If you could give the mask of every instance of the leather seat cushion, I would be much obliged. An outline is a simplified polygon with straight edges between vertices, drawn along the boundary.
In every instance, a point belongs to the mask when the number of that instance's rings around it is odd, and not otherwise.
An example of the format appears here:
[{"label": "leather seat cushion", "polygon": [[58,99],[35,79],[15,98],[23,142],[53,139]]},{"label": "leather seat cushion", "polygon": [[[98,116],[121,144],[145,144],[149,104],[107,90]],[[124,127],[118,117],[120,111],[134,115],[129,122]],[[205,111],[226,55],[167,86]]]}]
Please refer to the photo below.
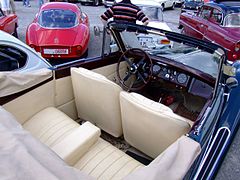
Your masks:
[{"label": "leather seat cushion", "polygon": [[75,101],[79,118],[85,120],[89,121],[103,130],[116,137],[122,136],[122,128],[120,107],[119,98],[119,94],[122,89],[116,84],[100,74],[91,71],[83,68],[71,68],[71,74]]},{"label": "leather seat cushion", "polygon": [[149,156],[155,158],[161,153],[170,145],[174,142],[182,135],[186,134],[190,130],[190,126],[186,118],[184,118],[176,114],[169,108],[161,103],[157,103],[140,95],[135,93],[121,92],[120,95],[120,101],[122,117],[122,123],[124,135],[125,140],[134,147],[143,152]]},{"label": "leather seat cushion", "polygon": [[73,166],[78,169],[79,169],[93,177],[100,179],[106,180],[107,179],[121,179],[123,178],[132,172],[144,166],[139,162],[129,156],[101,138],[99,138],[99,139],[91,149]]},{"label": "leather seat cushion", "polygon": [[53,107],[48,107],[34,115],[34,116],[23,124],[24,129],[25,129],[31,132],[33,136],[37,138],[42,142],[48,146],[51,147],[55,145],[57,143],[63,138],[72,132],[81,125],[74,121],[62,112],[57,109]]}]

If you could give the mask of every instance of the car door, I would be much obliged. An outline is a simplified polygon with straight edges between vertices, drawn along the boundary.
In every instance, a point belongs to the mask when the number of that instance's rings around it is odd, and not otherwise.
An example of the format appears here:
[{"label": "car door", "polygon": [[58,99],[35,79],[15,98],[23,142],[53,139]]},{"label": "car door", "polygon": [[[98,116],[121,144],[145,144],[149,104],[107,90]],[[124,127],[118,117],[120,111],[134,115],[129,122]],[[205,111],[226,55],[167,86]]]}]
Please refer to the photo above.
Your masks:
[{"label": "car door", "polygon": [[232,39],[227,36],[228,32],[226,30],[222,25],[223,17],[223,13],[220,9],[214,8],[212,12],[211,16],[209,19],[209,24],[206,30],[204,35],[204,39],[218,44],[223,46],[226,47],[226,46],[229,47],[232,45]]},{"label": "car door", "polygon": [[203,6],[198,14],[198,18],[196,18],[195,30],[197,35],[197,38],[202,39],[204,39],[204,35],[206,30],[208,27],[209,23],[209,19],[211,15],[212,9],[211,7],[207,6]]}]

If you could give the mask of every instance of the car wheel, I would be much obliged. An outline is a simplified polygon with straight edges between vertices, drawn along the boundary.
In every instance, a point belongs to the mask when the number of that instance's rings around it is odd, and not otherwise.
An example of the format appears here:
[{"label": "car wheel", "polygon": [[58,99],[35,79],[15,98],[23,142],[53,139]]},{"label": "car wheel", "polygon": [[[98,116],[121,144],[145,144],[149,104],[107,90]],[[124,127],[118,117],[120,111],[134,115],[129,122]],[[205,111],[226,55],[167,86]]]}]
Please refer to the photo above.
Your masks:
[{"label": "car wheel", "polygon": [[88,47],[87,49],[83,55],[82,54],[82,58],[87,58],[88,56]]},{"label": "car wheel", "polygon": [[86,5],[86,3],[85,2],[81,2],[81,5]]},{"label": "car wheel", "polygon": [[186,34],[185,29],[183,26],[180,32],[182,34]]},{"label": "car wheel", "polygon": [[15,25],[15,27],[13,35],[14,37],[18,38],[17,25]]},{"label": "car wheel", "polygon": [[98,6],[100,4],[99,1],[100,0],[94,0],[93,4],[94,2],[94,6]]}]

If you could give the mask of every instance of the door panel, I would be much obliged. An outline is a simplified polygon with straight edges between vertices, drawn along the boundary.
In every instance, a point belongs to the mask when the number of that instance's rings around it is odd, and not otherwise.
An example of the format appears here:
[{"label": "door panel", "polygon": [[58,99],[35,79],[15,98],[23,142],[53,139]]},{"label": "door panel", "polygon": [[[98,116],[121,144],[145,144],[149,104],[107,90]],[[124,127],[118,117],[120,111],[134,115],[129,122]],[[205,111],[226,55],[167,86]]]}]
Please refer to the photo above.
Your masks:
[{"label": "door panel", "polygon": [[77,119],[77,112],[74,99],[73,90],[72,85],[71,76],[65,76],[67,77],[61,78],[56,80],[55,93],[55,103],[57,108],[62,111],[70,117],[75,120]]},{"label": "door panel", "polygon": [[15,116],[19,121],[22,124],[30,118],[35,114],[45,108],[50,106],[54,106],[54,95],[55,97],[54,91],[54,87],[55,83],[53,79],[51,81],[40,86],[26,93],[7,103],[3,105],[4,108]]},{"label": "door panel", "polygon": [[[119,83],[115,81],[117,81],[117,63],[115,64],[110,65],[95,69],[93,69],[93,71],[103,75],[110,80],[114,82]],[[125,62],[122,62],[120,65],[120,74],[124,74],[126,72],[127,66]]]}]

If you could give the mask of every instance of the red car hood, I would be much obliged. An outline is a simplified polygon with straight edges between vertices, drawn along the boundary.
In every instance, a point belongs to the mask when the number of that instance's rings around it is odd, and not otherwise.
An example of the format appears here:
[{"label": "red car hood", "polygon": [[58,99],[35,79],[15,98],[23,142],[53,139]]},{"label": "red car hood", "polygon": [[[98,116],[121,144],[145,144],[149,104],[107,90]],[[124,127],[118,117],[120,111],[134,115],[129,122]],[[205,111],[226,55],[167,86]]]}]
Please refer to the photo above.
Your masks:
[{"label": "red car hood", "polygon": [[48,29],[40,28],[36,33],[38,44],[40,46],[71,46],[74,44],[77,34],[77,28],[65,29]]}]

